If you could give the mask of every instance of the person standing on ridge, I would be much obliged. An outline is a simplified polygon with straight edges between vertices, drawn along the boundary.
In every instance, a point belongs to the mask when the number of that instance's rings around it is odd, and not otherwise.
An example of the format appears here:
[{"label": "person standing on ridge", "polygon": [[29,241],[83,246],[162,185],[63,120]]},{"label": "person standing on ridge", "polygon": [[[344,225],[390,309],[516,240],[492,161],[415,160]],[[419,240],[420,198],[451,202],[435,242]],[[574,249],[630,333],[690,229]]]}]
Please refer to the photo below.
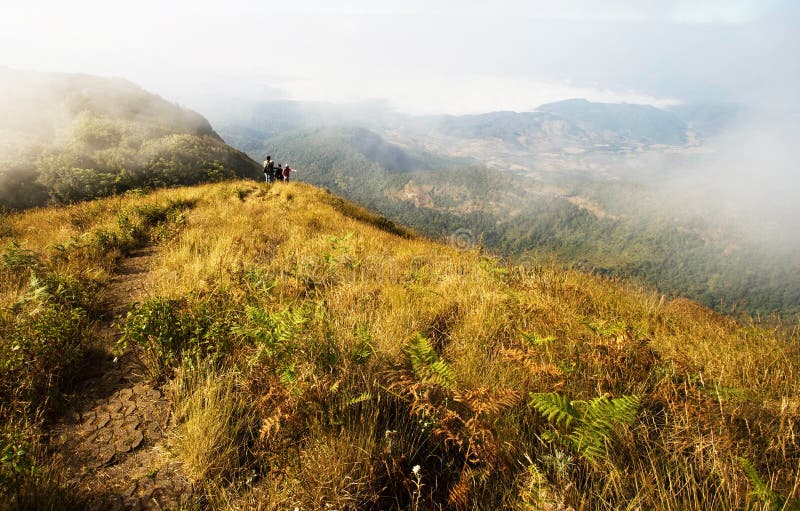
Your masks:
[{"label": "person standing on ridge", "polygon": [[294,170],[287,164],[285,168],[283,170],[283,179],[285,182],[289,182],[290,178],[290,173]]},{"label": "person standing on ridge", "polygon": [[275,181],[282,181],[283,179],[283,169],[281,164],[279,163],[275,169],[274,176]]},{"label": "person standing on ridge", "polygon": [[264,168],[265,178],[266,182],[272,183],[274,181],[275,171],[274,166],[274,162],[268,154],[264,163]]}]

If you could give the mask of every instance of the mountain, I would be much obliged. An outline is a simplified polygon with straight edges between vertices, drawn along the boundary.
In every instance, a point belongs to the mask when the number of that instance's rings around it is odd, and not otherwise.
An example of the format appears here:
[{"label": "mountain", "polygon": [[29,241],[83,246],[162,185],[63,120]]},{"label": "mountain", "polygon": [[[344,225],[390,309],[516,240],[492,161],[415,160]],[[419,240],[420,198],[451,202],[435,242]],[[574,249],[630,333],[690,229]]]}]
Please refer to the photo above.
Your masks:
[{"label": "mountain", "polygon": [[[295,177],[333,191],[434,238],[444,238],[467,228],[473,240],[502,255],[529,259],[554,258],[563,263],[604,274],[639,278],[666,293],[690,297],[720,311],[739,310],[754,314],[779,312],[790,318],[800,311],[800,267],[796,255],[798,247],[789,243],[782,245],[766,239],[752,239],[746,217],[728,223],[707,215],[708,208],[729,207],[710,198],[704,190],[682,191],[682,197],[664,197],[662,190],[634,182],[593,178],[580,174],[531,174],[491,169],[474,159],[448,157],[389,142],[378,134],[362,128],[331,127],[295,131],[266,141],[260,150],[300,170]],[[737,209],[726,209],[733,219]]]},{"label": "mountain", "polygon": [[437,117],[430,120],[429,125],[444,135],[462,138],[495,138],[537,148],[573,146],[591,148],[601,145],[648,144],[683,145],[686,141],[686,124],[674,114],[648,105],[592,103],[584,99],[572,99],[540,106],[534,112],[497,112],[475,115]]},{"label": "mountain", "polygon": [[197,113],[168,102],[124,80],[81,75],[27,72],[0,68],[0,207],[23,208],[52,202],[63,203],[92,198],[131,189],[193,183],[231,177],[258,176],[259,166],[244,154],[226,145],[207,120]]},{"label": "mountain", "polygon": [[159,190],[0,216],[0,505],[0,509],[513,509],[616,509],[630,507],[695,510],[797,507],[800,441],[792,425],[800,422],[798,333],[722,316],[686,299],[671,300],[632,283],[541,263],[519,265],[457,239],[452,245],[433,242],[324,190],[302,183],[265,184],[247,180]]},{"label": "mountain", "polygon": [[342,104],[319,102],[279,100],[261,102],[236,100],[224,101],[210,100],[198,103],[200,108],[224,134],[226,140],[233,145],[249,153],[259,151],[264,140],[299,129],[310,129],[331,126],[375,127],[385,125],[394,125],[406,116],[391,111],[383,101],[365,101]]},{"label": "mountain", "polygon": [[[295,130],[334,126],[356,126],[378,131],[398,131],[412,137],[431,139],[497,139],[517,147],[524,147],[535,150],[550,150],[570,147],[615,149],[656,145],[682,146],[687,143],[687,122],[674,112],[647,105],[598,103],[579,98],[543,105],[531,112],[494,112],[472,115],[440,115],[415,117],[393,112],[382,102],[366,102],[338,105],[334,104],[292,101],[276,101],[244,103],[221,111],[213,106],[209,106],[214,122],[228,138],[247,151],[257,150],[259,142]],[[727,119],[717,105],[695,104],[692,108],[676,109],[696,123],[704,116],[713,117],[722,125]]]},{"label": "mountain", "polygon": [[[297,178],[326,188],[440,240],[465,229],[487,248],[503,255],[524,258],[549,258],[601,274],[638,278],[668,294],[692,298],[715,310],[792,317],[800,311],[800,239],[773,235],[748,208],[719,194],[717,177],[703,184],[701,168],[714,153],[706,139],[733,127],[741,107],[728,104],[702,103],[676,106],[666,110],[644,105],[606,104],[577,99],[545,105],[532,112],[496,112],[477,115],[416,117],[387,113],[380,104],[332,105],[291,102],[270,102],[229,114],[219,128],[227,139],[237,140],[233,134],[248,132],[244,148],[257,160],[268,155],[299,170]],[[239,124],[245,113],[252,122]]]},{"label": "mountain", "polygon": [[537,111],[551,115],[550,120],[562,120],[588,133],[614,134],[612,136],[622,139],[628,138],[654,144],[681,145],[687,142],[686,132],[687,126],[677,115],[650,105],[594,103],[584,99],[572,99],[540,106]]}]

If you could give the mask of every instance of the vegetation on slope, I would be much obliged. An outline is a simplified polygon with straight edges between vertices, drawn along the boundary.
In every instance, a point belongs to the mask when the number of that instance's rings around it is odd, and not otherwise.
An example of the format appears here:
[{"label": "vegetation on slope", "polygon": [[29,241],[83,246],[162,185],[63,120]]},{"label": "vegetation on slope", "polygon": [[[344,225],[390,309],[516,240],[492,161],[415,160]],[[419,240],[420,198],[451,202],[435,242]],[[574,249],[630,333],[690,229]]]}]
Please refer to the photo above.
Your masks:
[{"label": "vegetation on slope", "polygon": [[[87,255],[103,239],[126,239],[121,226],[137,225],[160,245],[147,281],[147,297],[119,321],[122,337],[117,349],[138,352],[155,380],[170,388],[178,427],[163,452],[180,460],[200,488],[196,507],[239,509],[556,509],[570,506],[576,509],[790,509],[800,496],[800,448],[795,432],[800,415],[798,329],[788,337],[750,323],[738,323],[681,298],[673,301],[619,281],[546,266],[520,267],[476,250],[462,251],[418,238],[381,218],[318,189],[298,183],[272,185],[236,182],[162,191],[147,197],[131,196],[4,217],[2,231],[6,261],[25,250],[60,273],[89,275],[102,287],[105,259]],[[12,307],[30,292],[27,277],[15,279],[2,278],[3,307]],[[3,452],[14,451],[11,440],[31,434],[19,421],[4,420]],[[4,471],[18,484],[36,470],[17,471],[13,456],[0,459]],[[169,204],[191,204],[191,209],[154,216],[165,220],[147,228],[142,211],[176,211]],[[2,349],[14,351],[9,312],[2,330]],[[26,416],[14,406],[15,398],[3,395],[3,413]],[[50,381],[45,370],[30,377]]]},{"label": "vegetation on slope", "polygon": [[214,181],[236,177],[254,177],[258,175],[258,165],[242,153],[226,145],[202,116],[167,102],[127,82],[80,75],[30,73],[0,70],[0,207],[19,209],[51,203],[63,204],[105,196],[136,188],[149,188]]},{"label": "vegetation on slope", "polygon": [[63,469],[53,464],[46,454],[46,442],[42,437],[51,421],[63,413],[64,397],[97,361],[98,351],[106,348],[100,343],[97,325],[103,313],[103,294],[118,261],[134,248],[167,237],[182,220],[182,212],[193,204],[188,202],[117,197],[70,208],[31,211],[23,215],[0,215],[0,329],[0,497],[0,509],[85,509],[81,499],[70,487],[63,487]]},{"label": "vegetation on slope", "polygon": [[[745,230],[747,218],[728,226],[708,219],[696,203],[688,205],[672,197],[655,196],[644,187],[625,183],[560,176],[553,184],[461,162],[432,157],[398,156],[404,149],[363,134],[365,130],[349,128],[328,128],[291,133],[266,142],[266,151],[302,170],[298,178],[327,188],[432,237],[445,238],[458,229],[468,228],[485,246],[506,256],[555,258],[564,263],[603,274],[639,278],[669,294],[688,297],[725,313],[735,308],[753,315],[779,313],[791,318],[800,312],[800,269],[796,247],[781,247],[749,239]],[[589,198],[596,206],[592,211],[570,201],[571,196]],[[560,188],[565,196],[554,196],[553,188]],[[371,144],[356,144],[356,140],[371,140]]]}]

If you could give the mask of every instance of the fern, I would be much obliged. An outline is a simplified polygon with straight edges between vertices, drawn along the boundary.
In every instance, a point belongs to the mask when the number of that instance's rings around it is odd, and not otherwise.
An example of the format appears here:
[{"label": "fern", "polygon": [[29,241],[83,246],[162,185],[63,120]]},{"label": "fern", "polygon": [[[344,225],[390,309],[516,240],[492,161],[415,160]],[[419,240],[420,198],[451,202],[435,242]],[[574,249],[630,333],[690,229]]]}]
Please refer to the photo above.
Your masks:
[{"label": "fern", "polygon": [[769,510],[784,510],[795,511],[800,509],[800,503],[795,499],[789,500],[781,494],[770,489],[762,477],[752,463],[747,459],[743,457],[736,458],[749,480],[752,488],[751,493],[752,497],[760,503],[767,504]]},{"label": "fern", "polygon": [[615,337],[623,334],[627,332],[628,328],[624,323],[608,320],[599,320],[593,321],[585,317],[581,322],[596,334],[603,336]]},{"label": "fern", "polygon": [[297,373],[295,363],[288,366],[280,373],[279,378],[283,385],[290,388],[295,386],[298,381]]},{"label": "fern", "polygon": [[427,383],[437,384],[449,388],[453,388],[455,381],[455,376],[451,367],[444,361],[439,359],[429,340],[421,334],[417,334],[410,342],[407,351],[413,371],[418,380]]},{"label": "fern", "polygon": [[369,401],[373,399],[373,395],[368,392],[364,392],[356,397],[351,398],[347,400],[347,405],[350,406],[358,404],[364,402]]},{"label": "fern", "polygon": [[580,415],[577,410],[573,407],[572,403],[568,398],[557,393],[540,393],[531,395],[531,405],[544,416],[550,422],[556,425],[563,422],[565,426],[569,426],[574,420],[580,420]]},{"label": "fern", "polygon": [[15,240],[5,246],[3,251],[0,255],[0,269],[9,270],[26,270],[34,268],[41,264],[39,256],[34,252],[28,249],[23,249]]},{"label": "fern", "polygon": [[290,348],[302,327],[308,321],[303,311],[287,309],[279,313],[272,313],[260,308],[250,306],[246,308],[247,324],[234,327],[234,332],[242,336],[253,343],[259,350],[260,354],[265,354],[270,357],[277,357]]},{"label": "fern", "polygon": [[556,393],[535,393],[530,396],[531,406],[555,426],[561,425],[568,430],[563,434],[556,430],[547,432],[542,436],[545,440],[570,447],[587,461],[594,462],[608,455],[606,446],[614,437],[619,426],[632,424],[636,420],[640,404],[639,396],[624,396],[617,398],[598,397],[588,401],[574,401],[563,395]]},{"label": "fern", "polygon": [[553,341],[557,338],[554,336],[540,337],[534,333],[528,333],[522,332],[521,334],[523,338],[526,342],[532,346],[537,347],[544,346]]},{"label": "fern", "polygon": [[362,325],[357,327],[356,333],[357,343],[350,353],[350,359],[357,363],[362,363],[368,360],[370,356],[372,356],[374,352],[371,335],[368,329],[365,325]]}]

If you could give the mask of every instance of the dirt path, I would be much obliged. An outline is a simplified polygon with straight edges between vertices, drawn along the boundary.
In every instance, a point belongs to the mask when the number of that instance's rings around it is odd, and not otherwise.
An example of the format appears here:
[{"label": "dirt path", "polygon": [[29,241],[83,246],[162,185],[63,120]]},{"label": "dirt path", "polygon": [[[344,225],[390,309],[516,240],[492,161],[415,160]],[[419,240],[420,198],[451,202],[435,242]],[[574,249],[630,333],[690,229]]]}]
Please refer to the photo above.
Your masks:
[{"label": "dirt path", "polygon": [[80,493],[89,497],[90,509],[102,510],[111,509],[149,510],[174,509],[186,503],[192,495],[192,485],[181,474],[180,465],[169,456],[162,444],[170,425],[169,406],[160,389],[147,382],[135,357],[128,355],[115,362],[109,352],[119,333],[113,325],[115,318],[126,313],[131,302],[142,297],[144,281],[155,251],[152,247],[145,247],[134,252],[122,261],[106,290],[105,314],[97,328],[104,345],[87,369],[86,379],[78,385],[68,397],[69,411],[53,428],[51,435],[53,451],[66,469],[68,481],[76,486]]}]

